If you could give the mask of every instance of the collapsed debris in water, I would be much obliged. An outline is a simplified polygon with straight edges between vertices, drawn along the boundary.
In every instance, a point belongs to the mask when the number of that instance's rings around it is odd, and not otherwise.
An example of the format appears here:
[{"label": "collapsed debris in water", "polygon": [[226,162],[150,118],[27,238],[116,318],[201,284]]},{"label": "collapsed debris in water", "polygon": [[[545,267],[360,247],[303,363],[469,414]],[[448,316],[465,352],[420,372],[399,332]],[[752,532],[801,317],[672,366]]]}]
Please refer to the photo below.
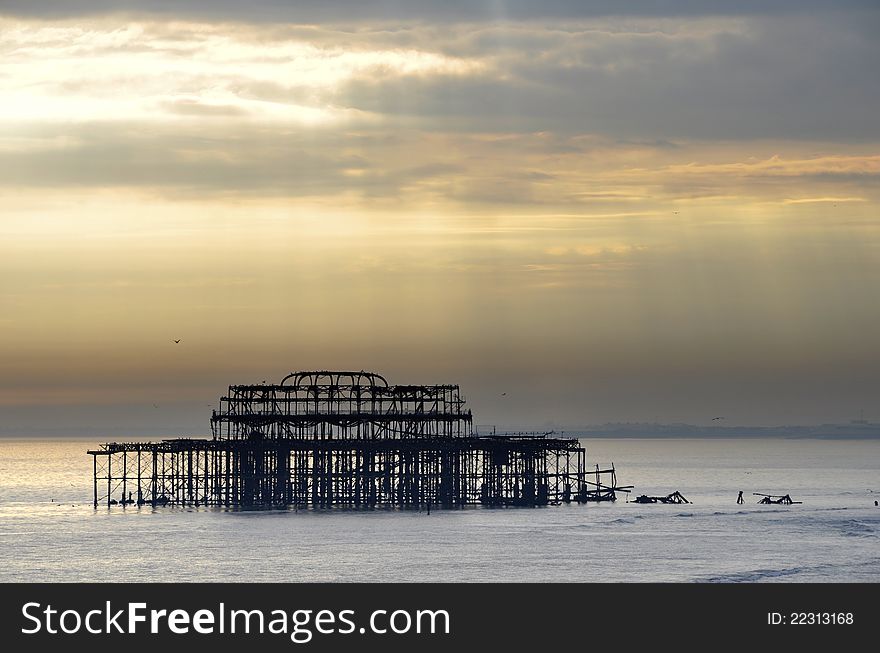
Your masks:
[{"label": "collapsed debris in water", "polygon": [[772,495],[757,493],[753,493],[754,495],[764,497],[756,503],[763,504],[780,504],[784,505],[799,504],[804,503],[800,501],[793,501],[789,494],[781,495]]},{"label": "collapsed debris in water", "polygon": [[687,504],[691,503],[678,491],[677,491],[665,496],[656,496],[640,495],[632,502],[643,504],[652,504],[656,503],[671,504]]}]

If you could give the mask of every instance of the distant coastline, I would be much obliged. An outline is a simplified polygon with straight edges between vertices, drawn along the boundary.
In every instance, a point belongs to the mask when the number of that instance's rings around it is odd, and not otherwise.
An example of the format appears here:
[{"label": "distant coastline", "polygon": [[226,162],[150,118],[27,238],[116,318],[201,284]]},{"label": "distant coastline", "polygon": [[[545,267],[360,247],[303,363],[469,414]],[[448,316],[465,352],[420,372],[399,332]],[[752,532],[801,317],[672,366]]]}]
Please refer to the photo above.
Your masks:
[{"label": "distant coastline", "polygon": [[880,439],[880,423],[859,420],[848,423],[840,424],[770,426],[706,426],[680,423],[676,424],[641,423],[609,423],[565,430],[565,433],[587,438],[777,438],[850,439]]}]

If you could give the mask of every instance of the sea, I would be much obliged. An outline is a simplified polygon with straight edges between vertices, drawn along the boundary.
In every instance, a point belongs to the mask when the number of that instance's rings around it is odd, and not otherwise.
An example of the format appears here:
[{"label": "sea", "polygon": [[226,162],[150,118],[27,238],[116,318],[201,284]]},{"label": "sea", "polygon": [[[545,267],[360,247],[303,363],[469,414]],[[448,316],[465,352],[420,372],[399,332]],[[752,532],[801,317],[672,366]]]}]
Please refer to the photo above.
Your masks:
[{"label": "sea", "polygon": [[[633,495],[621,494],[615,503],[519,508],[469,508],[445,510],[237,510],[210,508],[92,507],[91,457],[85,453],[103,440],[95,439],[0,439],[0,581],[187,582],[371,582],[699,582],[722,583],[785,582],[843,582],[872,583],[880,581],[880,493],[880,440],[760,439],[583,439],[589,463],[615,464],[620,485],[634,485]],[[690,504],[640,504],[630,500],[639,494],[666,495],[678,490]],[[761,505],[756,493],[790,494],[800,505]],[[746,503],[735,502],[740,490]]]}]

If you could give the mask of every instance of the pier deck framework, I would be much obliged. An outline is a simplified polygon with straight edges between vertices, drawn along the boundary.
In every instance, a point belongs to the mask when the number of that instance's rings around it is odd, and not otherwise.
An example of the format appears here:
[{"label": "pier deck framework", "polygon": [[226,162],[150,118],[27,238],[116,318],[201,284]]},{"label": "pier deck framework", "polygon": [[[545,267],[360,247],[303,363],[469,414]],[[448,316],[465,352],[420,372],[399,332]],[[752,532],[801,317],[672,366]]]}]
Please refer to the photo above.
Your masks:
[{"label": "pier deck framework", "polygon": [[577,439],[545,434],[478,434],[457,385],[393,386],[374,372],[318,372],[291,373],[278,384],[232,385],[211,417],[212,439],[179,438],[152,442],[111,442],[88,452],[93,458],[94,505],[121,506],[335,507],[362,508],[382,507],[535,506],[573,502],[612,501],[627,488],[617,486],[615,468],[587,468],[585,451]]}]

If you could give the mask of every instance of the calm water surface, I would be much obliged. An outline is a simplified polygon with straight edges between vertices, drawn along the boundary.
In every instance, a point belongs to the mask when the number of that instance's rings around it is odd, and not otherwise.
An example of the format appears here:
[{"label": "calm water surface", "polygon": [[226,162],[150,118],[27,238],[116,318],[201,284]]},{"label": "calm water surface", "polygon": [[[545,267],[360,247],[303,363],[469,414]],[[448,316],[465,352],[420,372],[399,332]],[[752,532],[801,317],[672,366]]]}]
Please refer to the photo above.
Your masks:
[{"label": "calm water surface", "polygon": [[[873,506],[880,497],[880,441],[760,440],[585,440],[589,462],[616,463],[620,484],[634,484],[636,493],[666,494],[679,489],[693,505],[643,505],[625,502],[533,508],[435,510],[430,513],[411,511],[229,511],[217,509],[121,508],[94,510],[91,505],[91,458],[84,453],[100,440],[0,440],[0,581],[555,581],[880,582],[880,509]],[[790,494],[803,505],[758,506],[752,492]],[[734,498],[742,489],[748,503],[738,507]]]}]

